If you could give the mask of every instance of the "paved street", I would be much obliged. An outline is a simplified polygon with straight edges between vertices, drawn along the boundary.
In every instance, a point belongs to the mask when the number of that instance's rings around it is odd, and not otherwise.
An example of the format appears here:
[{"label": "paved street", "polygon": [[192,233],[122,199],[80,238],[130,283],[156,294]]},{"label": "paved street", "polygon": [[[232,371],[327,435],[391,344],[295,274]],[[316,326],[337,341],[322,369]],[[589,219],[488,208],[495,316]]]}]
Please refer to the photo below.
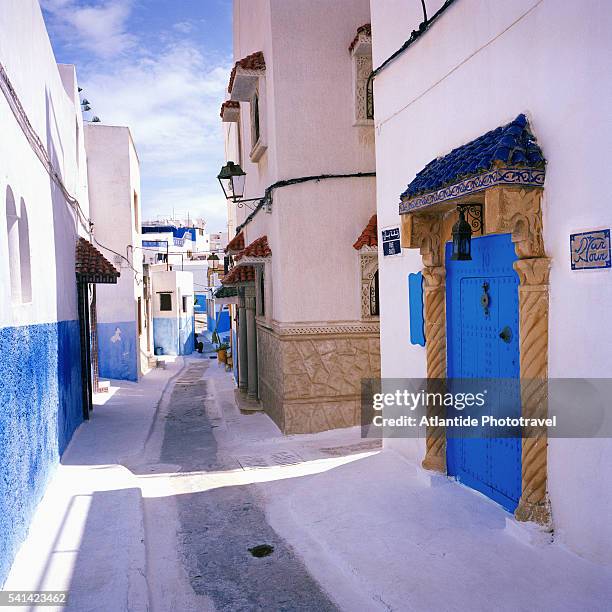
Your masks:
[{"label": "paved street", "polygon": [[[506,593],[497,609],[605,610],[612,596],[612,573],[577,557],[539,535],[521,531],[495,503],[442,477],[428,475],[391,452],[381,453],[375,441],[361,440],[356,429],[301,436],[283,436],[264,413],[241,413],[235,403],[232,376],[204,354],[167,363],[167,369],[156,369],[138,384],[123,383],[107,397],[99,396],[93,419],[77,433],[40,506],[26,542],[14,566],[5,589],[70,589],[70,611],[149,610],[161,611],[344,610],[487,610],[496,593]],[[248,551],[264,544],[273,548],[269,555],[257,558]],[[485,571],[490,573],[485,585],[480,579]],[[450,515],[444,511],[451,505],[457,510]],[[545,586],[557,582],[554,593]]]}]

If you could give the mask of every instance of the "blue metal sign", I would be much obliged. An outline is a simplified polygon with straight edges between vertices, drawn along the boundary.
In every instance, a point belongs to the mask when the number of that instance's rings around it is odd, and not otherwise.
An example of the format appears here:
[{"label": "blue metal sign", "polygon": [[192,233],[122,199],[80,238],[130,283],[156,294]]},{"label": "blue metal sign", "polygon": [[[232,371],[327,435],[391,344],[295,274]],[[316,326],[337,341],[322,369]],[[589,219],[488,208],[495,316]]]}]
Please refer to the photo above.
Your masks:
[{"label": "blue metal sign", "polygon": [[396,228],[382,229],[383,256],[401,255],[400,227],[394,227]]},{"label": "blue metal sign", "polygon": [[571,270],[611,268],[611,258],[610,229],[578,233],[570,235]]}]

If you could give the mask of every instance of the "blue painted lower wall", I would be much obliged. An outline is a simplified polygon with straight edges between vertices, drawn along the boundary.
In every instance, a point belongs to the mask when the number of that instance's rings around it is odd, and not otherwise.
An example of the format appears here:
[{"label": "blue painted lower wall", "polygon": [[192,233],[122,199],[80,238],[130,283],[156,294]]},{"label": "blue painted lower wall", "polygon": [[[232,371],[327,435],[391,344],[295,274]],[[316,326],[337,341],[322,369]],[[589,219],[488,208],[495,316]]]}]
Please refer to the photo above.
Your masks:
[{"label": "blue painted lower wall", "polygon": [[219,335],[228,333],[230,329],[230,320],[229,311],[227,309],[218,311],[216,317],[216,330]]},{"label": "blue painted lower wall", "polygon": [[157,317],[153,319],[153,326],[154,348],[162,348],[163,354],[172,355],[182,355],[191,354],[194,349],[194,322],[193,317],[167,318]]},{"label": "blue painted lower wall", "polygon": [[0,586],[4,583],[17,549],[26,536],[30,521],[37,505],[44,493],[48,480],[73,434],[82,420],[82,406],[79,327],[78,321],[63,321],[55,323],[0,329]]},{"label": "blue painted lower wall", "polygon": [[237,336],[236,332],[233,328],[231,332],[232,341],[231,346],[232,344],[232,353],[233,373],[236,383],[238,383],[238,351]]},{"label": "blue painted lower wall", "polygon": [[196,292],[195,297],[194,312],[199,314],[206,313],[206,304],[207,300],[206,295],[202,294],[197,294]]},{"label": "blue painted lower wall", "polygon": [[97,323],[98,341],[99,375],[103,378],[107,378],[134,381],[138,381],[138,370],[137,349],[138,345],[136,320],[127,322]]}]

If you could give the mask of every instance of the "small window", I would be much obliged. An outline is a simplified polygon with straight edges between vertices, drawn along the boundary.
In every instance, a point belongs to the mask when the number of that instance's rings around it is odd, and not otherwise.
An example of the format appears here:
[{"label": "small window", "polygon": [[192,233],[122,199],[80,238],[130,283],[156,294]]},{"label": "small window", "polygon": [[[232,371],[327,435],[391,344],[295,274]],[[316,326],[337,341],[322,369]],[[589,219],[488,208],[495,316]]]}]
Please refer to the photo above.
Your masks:
[{"label": "small window", "polygon": [[172,311],[172,297],[170,293],[159,293],[160,301],[160,311]]},{"label": "small window", "polygon": [[263,271],[262,271],[259,278],[260,284],[260,290],[259,311],[258,315],[265,316],[265,276]]},{"label": "small window", "polygon": [[379,316],[380,312],[379,307],[379,274],[378,269],[372,279],[370,286],[370,316]]},{"label": "small window", "polygon": [[370,125],[373,120],[374,111],[373,106],[373,79],[370,78],[373,68],[372,56],[371,31],[369,24],[367,24],[358,29],[356,37],[351,46],[351,50],[353,65],[354,125]]},{"label": "small window", "polygon": [[136,232],[140,233],[141,230],[139,226],[139,205],[138,196],[136,192],[134,190],[133,197],[134,219]]},{"label": "small window", "polygon": [[137,319],[138,331],[138,335],[142,335],[143,328],[142,309],[142,301],[141,297],[138,297],[137,302]]},{"label": "small window", "polygon": [[252,142],[252,148],[258,143],[260,136],[260,127],[259,104],[259,97],[257,91],[253,97],[251,101],[251,120]]},{"label": "small window", "polygon": [[189,296],[182,296],[182,311],[183,313],[187,313],[188,311],[188,300]]}]

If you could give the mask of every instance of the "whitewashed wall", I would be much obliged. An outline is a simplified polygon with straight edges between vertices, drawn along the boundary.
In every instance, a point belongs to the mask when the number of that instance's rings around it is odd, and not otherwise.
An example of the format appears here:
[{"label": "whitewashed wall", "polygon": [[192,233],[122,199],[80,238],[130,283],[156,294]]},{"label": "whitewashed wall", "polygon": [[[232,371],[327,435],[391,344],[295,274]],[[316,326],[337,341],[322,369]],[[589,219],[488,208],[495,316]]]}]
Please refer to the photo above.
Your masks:
[{"label": "whitewashed wall", "polygon": [[[241,164],[247,173],[245,198],[262,196],[267,187],[279,180],[321,174],[367,172],[374,171],[373,128],[354,126],[353,65],[348,48],[359,27],[369,22],[368,0],[341,0],[331,3],[324,0],[300,0],[289,3],[278,0],[234,0],[234,55],[236,60],[256,51],[263,51],[266,64],[265,78],[259,85],[266,90],[260,110],[268,148],[257,164],[248,159],[251,148],[249,103],[241,102]],[[374,212],[374,178],[328,180],[284,187],[274,191],[272,214],[260,211],[244,230],[246,244],[267,234],[272,254],[271,267],[266,270],[266,316],[280,322],[356,320],[360,318],[358,256],[352,246]],[[236,214],[239,225],[251,210],[239,207]],[[235,153],[236,138],[228,134],[228,151]]]},{"label": "whitewashed wall", "polygon": [[[117,285],[98,286],[98,322],[135,321],[135,300],[142,295],[142,258],[140,248],[140,233],[135,225],[134,208],[134,192],[138,197],[138,216],[141,220],[140,203],[140,181],[138,161],[128,128],[88,123],[85,127],[89,172],[91,214],[94,225],[95,246],[122,273]],[[131,269],[126,261],[116,255],[113,251],[128,259],[135,272]]]},{"label": "whitewashed wall", "polygon": [[[49,176],[27,142],[4,97],[0,94],[0,199],[4,211],[7,186],[11,187],[18,206],[22,197],[28,212],[30,243],[32,287],[32,302],[15,307],[11,305],[6,222],[3,215],[0,244],[0,327],[77,319],[74,268],[75,233],[86,233],[75,221],[75,215],[59,195],[54,195]],[[0,60],[35,131],[45,146],[68,189],[79,201],[87,216],[88,206],[86,163],[83,145],[83,127],[73,66],[63,66],[58,70],[38,3],[34,0],[3,0],[0,12]]]},{"label": "whitewashed wall", "polygon": [[[428,162],[525,112],[548,161],[544,203],[544,236],[547,255],[552,258],[550,306],[550,377],[608,377],[612,368],[612,326],[608,324],[612,294],[611,271],[571,272],[569,254],[569,233],[612,227],[612,211],[607,198],[612,182],[608,165],[612,152],[612,124],[608,107],[612,94],[612,77],[609,68],[612,3],[593,0],[583,2],[462,0],[453,5],[425,35],[375,79],[375,100],[379,227],[399,224],[398,205],[400,192]],[[612,443],[608,440],[551,440],[549,444],[549,488],[557,536],[575,551],[596,559],[612,562],[612,524],[606,518],[612,514]],[[381,265],[381,334],[382,372],[385,377],[423,376],[425,372],[425,349],[409,345],[407,275],[422,268],[419,252],[404,251],[402,258],[387,258]],[[371,0],[375,67],[400,46],[422,19],[420,1]],[[414,441],[396,440],[387,443],[415,458],[421,458],[423,447]],[[430,15],[441,2],[427,3]]]}]

